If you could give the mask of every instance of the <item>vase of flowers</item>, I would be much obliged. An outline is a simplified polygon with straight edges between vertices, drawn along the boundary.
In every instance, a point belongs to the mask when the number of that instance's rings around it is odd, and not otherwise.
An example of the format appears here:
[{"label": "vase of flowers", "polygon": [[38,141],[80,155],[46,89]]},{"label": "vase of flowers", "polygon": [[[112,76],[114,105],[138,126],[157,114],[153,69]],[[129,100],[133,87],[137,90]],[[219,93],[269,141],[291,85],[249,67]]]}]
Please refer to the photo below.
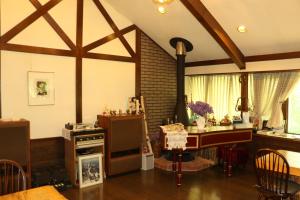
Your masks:
[{"label": "vase of flowers", "polygon": [[188,106],[191,110],[194,113],[199,117],[196,120],[197,126],[199,130],[203,130],[204,128],[205,127],[207,114],[213,113],[213,108],[207,103],[199,101],[194,102],[190,103],[189,102]]}]

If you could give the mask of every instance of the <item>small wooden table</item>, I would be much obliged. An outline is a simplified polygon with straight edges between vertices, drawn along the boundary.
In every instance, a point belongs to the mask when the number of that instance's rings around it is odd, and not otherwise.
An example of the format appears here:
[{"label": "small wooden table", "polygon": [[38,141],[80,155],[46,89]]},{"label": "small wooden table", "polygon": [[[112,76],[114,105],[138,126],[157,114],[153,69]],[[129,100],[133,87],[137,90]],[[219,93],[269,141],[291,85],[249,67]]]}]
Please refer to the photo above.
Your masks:
[{"label": "small wooden table", "polygon": [[53,186],[43,186],[41,187],[35,188],[27,190],[14,193],[2,196],[0,196],[0,200],[67,200],[64,196],[59,193]]}]

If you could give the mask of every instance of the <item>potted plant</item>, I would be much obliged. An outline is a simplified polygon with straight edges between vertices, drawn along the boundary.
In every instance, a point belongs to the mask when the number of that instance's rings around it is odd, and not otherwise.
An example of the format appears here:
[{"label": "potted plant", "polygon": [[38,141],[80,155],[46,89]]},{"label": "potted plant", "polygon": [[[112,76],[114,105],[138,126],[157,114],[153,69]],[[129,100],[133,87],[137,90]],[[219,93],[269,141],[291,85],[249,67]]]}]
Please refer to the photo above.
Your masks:
[{"label": "potted plant", "polygon": [[197,116],[197,119],[195,120],[197,124],[199,130],[200,128],[200,130],[204,129],[206,121],[207,115],[213,113],[213,108],[207,103],[201,101],[197,101],[188,104],[188,108],[190,108],[193,113]]}]

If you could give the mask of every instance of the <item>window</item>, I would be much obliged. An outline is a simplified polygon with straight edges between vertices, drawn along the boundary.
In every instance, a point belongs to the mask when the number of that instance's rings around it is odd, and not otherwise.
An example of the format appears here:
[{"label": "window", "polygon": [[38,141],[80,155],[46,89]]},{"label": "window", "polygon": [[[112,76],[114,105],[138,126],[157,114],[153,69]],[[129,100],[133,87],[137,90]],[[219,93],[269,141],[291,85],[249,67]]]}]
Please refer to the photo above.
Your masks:
[{"label": "window", "polygon": [[[255,117],[259,119],[259,128],[261,128],[262,122],[264,120],[268,120],[267,127],[279,129],[283,127],[284,123],[283,121],[281,108],[284,101],[289,97],[297,85],[299,80],[300,74],[299,72],[288,71],[286,72],[277,72],[259,73],[249,74],[248,93],[249,100],[254,106],[254,113]],[[298,117],[298,124],[300,121],[300,116],[296,117],[297,108],[294,105],[293,112],[295,112],[294,116],[290,116],[296,121]],[[295,122],[293,123],[295,127]]]},{"label": "window", "polygon": [[[300,72],[289,71],[287,72],[248,73],[248,106],[254,111],[249,114],[260,120],[259,121],[259,128],[261,128],[263,120],[268,120],[267,126],[271,128],[283,128],[283,122],[281,114],[281,103],[289,97],[288,124],[288,132],[300,134],[300,81]],[[240,113],[235,111],[235,105],[237,100],[241,95],[241,86],[239,82],[240,74],[230,74],[226,75],[209,75],[187,76],[185,85],[186,83],[185,93],[188,97],[188,102],[195,101],[202,101],[209,104],[213,107],[215,119],[219,121],[227,114],[231,117],[236,115],[240,115]]]},{"label": "window", "polygon": [[291,94],[290,94],[288,102],[288,132],[291,133],[295,133],[300,134],[300,103],[299,105],[300,99],[300,83],[299,81],[297,85],[295,88]]},{"label": "window", "polygon": [[259,116],[261,121],[263,120],[267,120],[269,119],[271,115],[275,97],[276,95],[276,91],[281,73],[256,73],[252,74],[250,73],[248,77],[248,98],[249,102],[248,102],[250,106],[254,107],[254,112],[256,112],[252,114]]},{"label": "window", "polygon": [[235,111],[235,105],[241,93],[241,85],[239,81],[240,74],[231,74],[227,75],[203,75],[186,77],[185,81],[185,93],[188,98],[188,102],[195,101],[201,101],[205,102],[209,104],[213,107],[214,112],[214,116],[218,122],[225,117],[224,116],[228,114],[231,118],[235,115],[240,115],[240,113]]}]

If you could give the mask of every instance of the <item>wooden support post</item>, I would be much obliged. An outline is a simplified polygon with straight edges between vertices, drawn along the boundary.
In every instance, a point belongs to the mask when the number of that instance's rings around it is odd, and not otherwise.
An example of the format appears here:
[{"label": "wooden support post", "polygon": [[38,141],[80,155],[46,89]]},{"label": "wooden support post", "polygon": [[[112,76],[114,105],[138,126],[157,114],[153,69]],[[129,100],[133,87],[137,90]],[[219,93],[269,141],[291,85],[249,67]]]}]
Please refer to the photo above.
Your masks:
[{"label": "wooden support post", "polygon": [[241,89],[241,112],[248,112],[248,73],[242,73],[240,77]]}]

